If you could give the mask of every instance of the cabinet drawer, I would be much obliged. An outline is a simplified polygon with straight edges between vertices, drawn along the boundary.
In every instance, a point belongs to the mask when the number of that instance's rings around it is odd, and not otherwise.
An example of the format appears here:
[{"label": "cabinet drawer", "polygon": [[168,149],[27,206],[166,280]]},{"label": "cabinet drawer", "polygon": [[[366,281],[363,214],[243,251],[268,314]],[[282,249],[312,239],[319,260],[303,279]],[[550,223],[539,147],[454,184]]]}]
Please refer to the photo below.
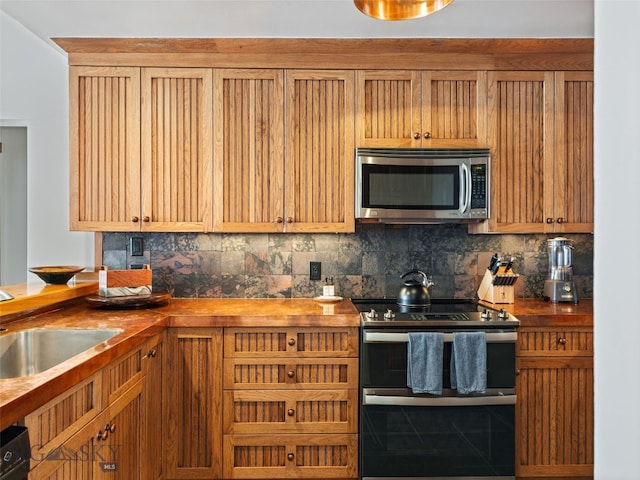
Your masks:
[{"label": "cabinet drawer", "polygon": [[261,390],[257,391],[243,390],[224,392],[224,433],[264,433],[268,434],[279,433],[356,433],[358,428],[357,424],[358,390],[317,391],[309,390],[293,391]]},{"label": "cabinet drawer", "polygon": [[357,453],[358,439],[357,434],[333,434],[329,435],[276,435],[272,436],[252,435],[224,435],[224,478],[262,479],[269,478],[357,478]]},{"label": "cabinet drawer", "polygon": [[574,327],[565,329],[551,328],[522,329],[518,332],[517,351],[519,356],[589,356],[593,355],[593,333],[591,328],[584,328]]},{"label": "cabinet drawer", "polygon": [[275,357],[285,356],[306,357],[358,357],[358,328],[353,328],[224,328],[224,357],[258,357],[262,356]]},{"label": "cabinet drawer", "polygon": [[286,389],[309,388],[319,389],[326,388],[348,388],[355,389],[358,385],[358,359],[354,358],[292,359],[229,358],[224,360],[224,389],[231,389],[282,388]]},{"label": "cabinet drawer", "polygon": [[143,359],[146,354],[145,347],[141,346],[120,357],[103,369],[103,378],[104,386],[105,404],[111,403],[120,395],[143,376]]},{"label": "cabinet drawer", "polygon": [[32,447],[32,458],[37,459],[44,458],[94,418],[102,410],[101,379],[101,371],[83,381],[25,417],[25,424],[29,431],[30,442]]}]

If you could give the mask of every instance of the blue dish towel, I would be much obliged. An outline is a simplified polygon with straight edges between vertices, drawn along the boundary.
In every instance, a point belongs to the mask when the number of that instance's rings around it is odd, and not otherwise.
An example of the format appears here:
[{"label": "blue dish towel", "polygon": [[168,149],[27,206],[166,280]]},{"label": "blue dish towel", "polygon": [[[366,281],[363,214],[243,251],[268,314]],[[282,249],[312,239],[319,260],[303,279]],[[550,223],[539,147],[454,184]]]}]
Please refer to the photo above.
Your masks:
[{"label": "blue dish towel", "polygon": [[407,366],[407,386],[411,388],[414,393],[427,393],[437,395],[442,395],[442,385],[444,334],[440,332],[422,332],[418,333],[408,333]]},{"label": "blue dish towel", "polygon": [[484,393],[486,389],[486,337],[485,332],[457,332],[453,334],[453,340],[450,369],[451,376],[450,380],[452,389],[457,389],[458,394]]}]

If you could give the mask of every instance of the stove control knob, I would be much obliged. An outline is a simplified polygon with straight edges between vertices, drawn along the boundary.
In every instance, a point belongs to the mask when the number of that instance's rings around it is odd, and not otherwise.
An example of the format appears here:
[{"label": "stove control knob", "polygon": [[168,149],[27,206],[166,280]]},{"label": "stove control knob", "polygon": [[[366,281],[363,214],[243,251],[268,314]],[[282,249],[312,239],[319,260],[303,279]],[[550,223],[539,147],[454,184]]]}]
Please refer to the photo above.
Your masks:
[{"label": "stove control knob", "polygon": [[485,308],[481,314],[481,318],[484,320],[491,320],[492,317],[491,312],[486,309]]},{"label": "stove control knob", "polygon": [[371,309],[366,315],[367,318],[369,319],[373,319],[377,318],[378,315],[375,309]]},{"label": "stove control knob", "polygon": [[509,316],[509,313],[503,308],[499,310],[498,317],[498,318],[505,321],[508,320]]},{"label": "stove control knob", "polygon": [[387,320],[392,320],[395,318],[395,314],[394,313],[391,309],[387,309],[386,313],[384,315],[384,319]]}]

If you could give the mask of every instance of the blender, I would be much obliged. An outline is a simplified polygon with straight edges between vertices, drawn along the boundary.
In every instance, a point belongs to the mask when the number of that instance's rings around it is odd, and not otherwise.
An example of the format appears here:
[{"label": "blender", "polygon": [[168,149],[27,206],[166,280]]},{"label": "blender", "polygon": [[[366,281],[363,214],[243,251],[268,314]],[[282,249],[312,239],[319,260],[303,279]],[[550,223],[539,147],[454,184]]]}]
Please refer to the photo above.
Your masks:
[{"label": "blender", "polygon": [[551,239],[547,240],[547,247],[549,259],[549,278],[545,280],[543,294],[544,298],[554,303],[563,302],[569,302],[578,303],[578,297],[573,279],[572,262],[572,256],[573,248],[569,239],[561,237]]}]

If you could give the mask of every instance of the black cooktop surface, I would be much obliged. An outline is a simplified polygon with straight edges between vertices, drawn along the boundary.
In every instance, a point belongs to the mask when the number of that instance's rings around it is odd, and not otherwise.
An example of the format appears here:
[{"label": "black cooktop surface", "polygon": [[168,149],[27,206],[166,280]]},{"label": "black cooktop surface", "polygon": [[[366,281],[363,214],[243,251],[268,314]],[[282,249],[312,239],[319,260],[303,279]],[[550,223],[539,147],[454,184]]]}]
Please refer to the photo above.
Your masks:
[{"label": "black cooktop surface", "polygon": [[442,326],[461,327],[480,326],[490,328],[513,326],[519,324],[517,319],[500,308],[492,308],[480,305],[474,299],[432,299],[430,305],[422,306],[408,306],[398,305],[395,299],[391,298],[351,298],[353,303],[361,314],[362,323],[366,327],[394,327],[415,325],[422,322],[428,322],[432,326]]}]

